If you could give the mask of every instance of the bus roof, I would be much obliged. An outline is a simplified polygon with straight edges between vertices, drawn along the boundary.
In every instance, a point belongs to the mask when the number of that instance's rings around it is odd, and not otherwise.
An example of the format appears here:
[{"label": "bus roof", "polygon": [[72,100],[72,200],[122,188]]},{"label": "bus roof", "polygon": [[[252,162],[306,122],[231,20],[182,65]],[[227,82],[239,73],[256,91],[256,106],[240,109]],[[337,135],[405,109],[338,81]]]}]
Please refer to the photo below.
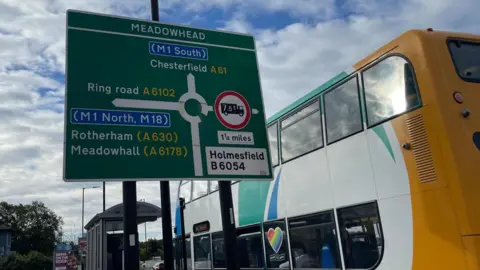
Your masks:
[{"label": "bus roof", "polygon": [[[373,52],[363,58],[353,65],[355,67],[363,67],[373,60],[387,53],[391,50],[398,44],[400,39],[409,38],[412,36],[426,36],[438,38],[445,38],[449,36],[456,36],[460,35],[467,38],[479,37],[471,34],[457,32],[439,31],[428,29],[424,30],[416,29],[412,29],[405,32],[378,48]],[[356,70],[355,69],[350,72],[343,71],[326,82],[284,108],[267,119],[267,126],[292,111],[329,88],[338,82],[347,77]]]},{"label": "bus roof", "polygon": [[276,113],[267,119],[267,125],[269,125],[280,118],[284,115],[298,107],[327,89],[331,86],[343,79],[349,75],[348,73],[344,71],[338,74],[329,80],[325,83],[316,88],[302,97],[298,99],[286,107]]},{"label": "bus roof", "polygon": [[[298,99],[272,116],[267,119],[267,126],[280,118],[303,104],[321,93],[351,74],[357,70],[353,70],[350,72],[342,71],[332,78],[328,80],[328,81],[321,85],[302,97]],[[398,39],[406,34],[416,30],[409,30],[398,37],[385,44],[381,47],[377,49],[372,53],[358,62],[359,63],[364,62],[369,60],[376,55],[380,54],[388,47]]]}]

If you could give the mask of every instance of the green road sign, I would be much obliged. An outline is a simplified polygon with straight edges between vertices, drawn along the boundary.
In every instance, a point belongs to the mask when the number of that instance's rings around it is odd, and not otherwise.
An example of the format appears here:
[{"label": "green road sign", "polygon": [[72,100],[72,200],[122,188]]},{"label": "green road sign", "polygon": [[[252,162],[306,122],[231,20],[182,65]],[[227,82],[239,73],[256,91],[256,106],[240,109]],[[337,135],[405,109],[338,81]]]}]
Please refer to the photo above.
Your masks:
[{"label": "green road sign", "polygon": [[217,180],[272,180],[272,173],[263,102],[254,41],[253,36],[173,25],[69,10],[67,14],[66,91],[65,110],[64,180],[68,182],[81,181]]}]

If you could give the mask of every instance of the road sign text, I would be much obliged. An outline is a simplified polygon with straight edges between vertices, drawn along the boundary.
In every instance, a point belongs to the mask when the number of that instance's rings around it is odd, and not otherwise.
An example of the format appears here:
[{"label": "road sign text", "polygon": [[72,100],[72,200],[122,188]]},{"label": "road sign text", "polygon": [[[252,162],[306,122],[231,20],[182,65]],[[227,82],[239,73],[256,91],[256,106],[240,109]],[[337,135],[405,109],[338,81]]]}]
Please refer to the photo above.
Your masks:
[{"label": "road sign text", "polygon": [[65,112],[64,177],[66,182],[83,181],[128,181],[189,180],[270,181],[273,177],[257,61],[254,37],[247,35],[201,29],[78,11],[68,10],[67,16],[66,85]]}]

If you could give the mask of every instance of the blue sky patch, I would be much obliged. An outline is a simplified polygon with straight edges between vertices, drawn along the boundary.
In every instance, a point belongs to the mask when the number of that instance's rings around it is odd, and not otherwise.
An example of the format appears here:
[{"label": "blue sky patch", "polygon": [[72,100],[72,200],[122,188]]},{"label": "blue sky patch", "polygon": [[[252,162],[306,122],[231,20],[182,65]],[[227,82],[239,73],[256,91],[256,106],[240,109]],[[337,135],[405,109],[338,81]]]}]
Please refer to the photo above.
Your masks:
[{"label": "blue sky patch", "polygon": [[48,88],[39,88],[37,92],[39,93],[41,97],[45,97],[48,93],[49,92],[54,92],[58,91],[56,89]]},{"label": "blue sky patch", "polygon": [[255,14],[251,12],[248,16],[248,20],[250,24],[254,26],[254,28],[268,29],[279,30],[285,28],[286,26],[299,22],[291,17],[287,11],[279,11],[277,12],[273,12],[267,13],[259,12]]}]

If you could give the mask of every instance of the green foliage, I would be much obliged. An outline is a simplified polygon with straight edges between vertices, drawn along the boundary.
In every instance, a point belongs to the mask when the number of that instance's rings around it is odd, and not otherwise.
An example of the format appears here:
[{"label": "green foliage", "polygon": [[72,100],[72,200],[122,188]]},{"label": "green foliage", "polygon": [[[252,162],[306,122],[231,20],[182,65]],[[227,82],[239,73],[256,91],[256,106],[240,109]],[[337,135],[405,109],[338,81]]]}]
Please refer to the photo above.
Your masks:
[{"label": "green foliage", "polygon": [[51,257],[53,253],[53,249],[56,242],[59,242],[61,227],[64,224],[62,218],[58,216],[41,202],[35,201],[30,204],[22,205],[24,204],[15,205],[4,202],[0,202],[0,219],[4,224],[8,226],[13,230],[12,241],[12,250],[22,254],[26,254],[34,250]]},{"label": "green foliage", "polygon": [[163,240],[152,239],[148,239],[147,242],[141,242],[139,243],[140,253],[140,258],[142,255],[142,249],[144,249],[145,250],[146,258],[149,259],[155,256],[160,256],[163,258],[164,253],[163,248]]},{"label": "green foliage", "polygon": [[34,251],[24,255],[20,254],[16,252],[14,252],[0,262],[0,269],[5,270],[48,270],[52,269],[53,265],[52,258],[35,251]]},{"label": "green foliage", "polygon": [[148,239],[147,242],[147,249],[150,255],[151,254],[155,254],[158,250],[158,249],[163,248],[163,241],[162,243],[160,242],[161,240],[152,239]]},{"label": "green foliage", "polygon": [[157,251],[154,255],[154,256],[158,256],[162,258],[163,260],[164,256],[164,252],[163,248],[158,250]]},{"label": "green foliage", "polygon": [[140,248],[140,254],[139,252],[140,259],[141,261],[145,261],[148,260],[148,256],[147,252],[145,248]]}]

